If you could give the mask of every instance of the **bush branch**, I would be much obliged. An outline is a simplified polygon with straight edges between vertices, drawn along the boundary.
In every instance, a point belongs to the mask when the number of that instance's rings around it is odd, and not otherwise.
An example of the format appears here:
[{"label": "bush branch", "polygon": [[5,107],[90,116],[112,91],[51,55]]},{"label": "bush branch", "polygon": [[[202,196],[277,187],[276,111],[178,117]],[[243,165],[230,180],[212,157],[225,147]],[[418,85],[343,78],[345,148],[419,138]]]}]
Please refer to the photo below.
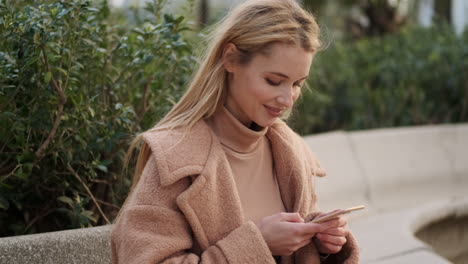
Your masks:
[{"label": "bush branch", "polygon": [[52,213],[57,209],[53,208],[51,209],[43,209],[41,213],[35,217],[34,218],[34,219],[30,221],[27,225],[24,230],[26,231],[30,229],[37,221],[43,218],[51,213]]},{"label": "bush branch", "polygon": [[48,136],[44,142],[40,146],[35,153],[37,159],[39,160],[43,158],[45,154],[45,150],[46,150],[50,143],[54,138],[61,121],[64,111],[64,106],[67,100],[63,89],[61,85],[54,77],[51,70],[45,50],[45,48],[42,44],[41,48],[43,56],[44,63],[48,72],[51,74],[51,78],[52,84],[59,96],[59,101],[57,113],[56,117],[54,121],[53,126]]},{"label": "bush branch", "polygon": [[138,115],[138,119],[137,120],[134,124],[132,128],[132,131],[135,131],[138,127],[142,121],[145,115],[149,110],[148,99],[148,95],[150,86],[153,79],[153,77],[149,77],[147,81],[144,88],[143,101],[142,108]]},{"label": "bush branch", "polygon": [[102,210],[99,204],[94,196],[86,184],[81,178],[75,171],[71,166],[69,163],[67,165],[68,169],[83,186],[90,197],[97,208],[99,212],[106,222],[107,224],[111,224],[111,223]]}]

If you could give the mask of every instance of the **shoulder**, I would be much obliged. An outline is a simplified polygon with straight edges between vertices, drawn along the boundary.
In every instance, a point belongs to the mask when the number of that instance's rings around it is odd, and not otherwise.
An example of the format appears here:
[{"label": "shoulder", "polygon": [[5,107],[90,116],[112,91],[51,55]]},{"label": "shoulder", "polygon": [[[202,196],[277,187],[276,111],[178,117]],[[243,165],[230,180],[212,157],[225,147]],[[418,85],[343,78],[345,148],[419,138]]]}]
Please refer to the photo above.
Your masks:
[{"label": "shoulder", "polygon": [[149,130],[142,135],[144,141],[150,148],[154,158],[157,164],[158,170],[161,176],[162,185],[170,184],[186,176],[200,174],[205,166],[213,145],[213,136],[211,131],[203,119],[196,123],[192,129],[188,130],[180,128],[157,130]]},{"label": "shoulder", "polygon": [[305,143],[301,136],[299,135],[288,126],[284,121],[280,120],[277,120],[269,129],[270,135],[278,139],[283,140],[293,147],[299,147],[303,148],[305,145]]},{"label": "shoulder", "polygon": [[311,166],[312,174],[317,176],[322,177],[326,175],[326,171],[322,168],[316,156],[312,151],[309,146],[301,136],[294,131],[283,121],[279,120],[272,125],[269,130],[268,136],[272,144],[277,151],[288,153],[290,157],[300,160],[306,163]]}]

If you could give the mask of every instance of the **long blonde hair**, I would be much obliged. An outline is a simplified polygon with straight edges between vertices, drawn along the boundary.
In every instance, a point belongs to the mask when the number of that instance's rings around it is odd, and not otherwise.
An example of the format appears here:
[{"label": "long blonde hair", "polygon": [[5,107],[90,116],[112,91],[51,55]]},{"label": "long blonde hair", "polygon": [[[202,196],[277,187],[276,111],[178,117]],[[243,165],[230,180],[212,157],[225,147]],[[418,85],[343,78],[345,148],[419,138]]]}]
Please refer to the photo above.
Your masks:
[{"label": "long blonde hair", "polygon": [[[211,117],[219,107],[223,105],[226,96],[227,80],[227,74],[224,68],[222,56],[225,45],[232,42],[240,52],[238,62],[243,65],[247,65],[255,55],[266,52],[268,45],[275,43],[282,43],[296,45],[309,52],[315,52],[320,48],[319,33],[319,28],[313,16],[302,8],[295,0],[248,0],[234,8],[223,20],[218,23],[209,40],[209,44],[202,57],[201,62],[186,92],[168,114],[163,118],[149,131],[182,127],[189,131],[198,120]],[[127,155],[129,156],[137,145],[142,144],[137,160],[131,191],[136,186],[145,165],[151,153],[149,146],[142,139],[142,134],[138,134],[132,142]]]}]

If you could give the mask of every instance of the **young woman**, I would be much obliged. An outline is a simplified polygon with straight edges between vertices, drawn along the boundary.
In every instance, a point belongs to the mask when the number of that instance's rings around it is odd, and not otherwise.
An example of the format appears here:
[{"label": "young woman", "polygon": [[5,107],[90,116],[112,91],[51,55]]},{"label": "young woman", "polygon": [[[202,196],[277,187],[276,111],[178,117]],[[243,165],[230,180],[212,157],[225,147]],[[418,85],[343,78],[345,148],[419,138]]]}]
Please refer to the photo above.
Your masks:
[{"label": "young woman", "polygon": [[343,216],[317,225],[307,221],[318,215],[312,177],[326,175],[303,141],[280,118],[291,110],[307,78],[313,57],[319,46],[319,29],[312,15],[303,10],[294,0],[253,0],[245,2],[232,11],[219,26],[191,84],[183,97],[165,117],[152,129],[138,136],[136,142],[142,142],[132,190],[112,231],[112,254],[114,263],[318,263],[358,263],[358,248]]}]

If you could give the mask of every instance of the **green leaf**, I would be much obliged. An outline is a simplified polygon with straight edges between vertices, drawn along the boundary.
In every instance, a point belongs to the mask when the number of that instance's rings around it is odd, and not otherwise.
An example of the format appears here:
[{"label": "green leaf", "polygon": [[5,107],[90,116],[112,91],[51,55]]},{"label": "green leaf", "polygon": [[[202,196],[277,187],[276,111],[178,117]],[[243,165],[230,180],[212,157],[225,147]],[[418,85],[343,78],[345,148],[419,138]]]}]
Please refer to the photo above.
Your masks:
[{"label": "green leaf", "polygon": [[61,68],[57,68],[57,70],[61,72],[63,75],[64,76],[68,76],[68,73],[65,69]]},{"label": "green leaf", "polygon": [[93,108],[90,106],[89,105],[88,109],[91,115],[91,117],[94,117],[95,116],[95,112]]},{"label": "green leaf", "polygon": [[51,72],[46,72],[45,76],[44,77],[44,81],[47,83],[49,83],[51,79],[52,75],[51,76]]},{"label": "green leaf", "polygon": [[71,207],[73,207],[73,203],[74,203],[72,199],[68,197],[64,196],[61,196],[56,199],[58,200],[65,203]]},{"label": "green leaf", "polygon": [[96,8],[90,7],[85,8],[89,11],[94,12],[99,12],[100,10]]},{"label": "green leaf", "polygon": [[83,41],[87,44],[94,47],[95,45],[96,47],[96,43],[93,41],[89,39],[85,38],[81,40]]},{"label": "green leaf", "polygon": [[102,171],[106,173],[108,172],[108,170],[107,166],[101,164],[99,165],[98,165],[95,167]]},{"label": "green leaf", "polygon": [[62,10],[57,16],[57,18],[60,18],[66,15],[72,10],[74,9],[72,8],[67,8],[69,9]]},{"label": "green leaf", "polygon": [[82,215],[83,215],[87,218],[96,223],[97,222],[97,218],[95,217],[93,212],[88,210],[84,210],[86,211],[83,211]]},{"label": "green leaf", "polygon": [[34,44],[39,45],[41,45],[41,41],[40,38],[39,33],[36,32],[33,36],[33,38]]}]

